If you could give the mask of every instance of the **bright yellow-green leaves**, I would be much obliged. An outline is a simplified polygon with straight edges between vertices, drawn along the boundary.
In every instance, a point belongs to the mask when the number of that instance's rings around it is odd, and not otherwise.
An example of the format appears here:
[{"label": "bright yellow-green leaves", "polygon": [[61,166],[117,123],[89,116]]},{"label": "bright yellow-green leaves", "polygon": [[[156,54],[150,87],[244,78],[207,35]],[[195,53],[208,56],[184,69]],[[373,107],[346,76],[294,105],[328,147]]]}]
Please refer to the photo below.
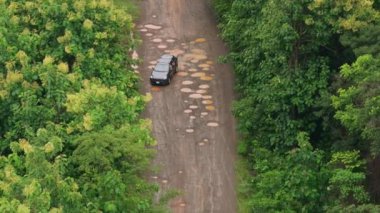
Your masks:
[{"label": "bright yellow-green leaves", "polygon": [[63,36],[58,37],[57,40],[58,42],[62,44],[67,43],[71,40],[72,36],[72,32],[70,30],[66,30]]},{"label": "bright yellow-green leaves", "polygon": [[363,139],[368,140],[371,144],[371,148],[372,154],[377,155],[380,153],[380,143],[379,136],[380,134],[378,120],[380,116],[380,95],[378,86],[380,83],[380,61],[369,55],[365,55],[358,58],[356,62],[351,65],[344,65],[341,69],[341,76],[349,83],[349,87],[339,89],[337,95],[332,97],[333,106],[337,111],[335,116],[352,134],[359,133]]},{"label": "bright yellow-green leaves", "polygon": [[[148,168],[153,150],[147,150],[145,146],[151,146],[155,143],[150,134],[149,121],[139,120],[139,115],[149,98],[139,94],[137,88],[138,77],[130,66],[136,62],[126,52],[136,47],[132,36],[132,17],[124,11],[112,6],[112,0],[25,0],[6,1],[0,0],[0,151],[1,155],[0,160],[0,212],[106,212],[111,209],[120,212],[127,210],[133,212],[153,212],[152,198],[155,188],[148,184],[141,178],[141,174]],[[77,139],[89,136],[96,139],[76,144]],[[107,166],[107,170],[102,170],[103,161]]]},{"label": "bright yellow-green leaves", "polygon": [[87,30],[91,30],[93,27],[93,22],[91,20],[87,19],[83,22],[83,28]]},{"label": "bright yellow-green leaves", "polygon": [[10,85],[16,83],[21,82],[23,79],[23,74],[18,71],[12,72],[13,71],[9,71],[7,74],[6,78],[6,82],[5,83]]},{"label": "bright yellow-green leaves", "polygon": [[19,144],[20,148],[27,154],[33,152],[34,149],[33,146],[29,143],[30,142],[24,139],[20,139]]},{"label": "bright yellow-green leaves", "polygon": [[119,126],[126,122],[130,122],[137,118],[136,110],[138,112],[143,103],[143,97],[138,97],[126,98],[122,92],[118,91],[116,87],[109,88],[97,82],[92,82],[86,79],[83,83],[83,88],[78,93],[68,94],[67,97],[66,107],[68,112],[74,113],[79,115],[83,118],[69,125],[73,128],[82,131],[88,131],[101,128],[104,125],[112,125]]},{"label": "bright yellow-green leaves", "polygon": [[59,69],[57,70],[63,73],[68,73],[69,72],[69,68],[67,63],[62,62],[60,63],[59,63],[57,67]]},{"label": "bright yellow-green leaves", "polygon": [[53,63],[54,62],[54,58],[53,57],[48,55],[47,57],[46,55],[43,61],[43,65],[49,65]]},{"label": "bright yellow-green leaves", "polygon": [[312,11],[326,17],[331,25],[335,27],[337,31],[342,31],[347,30],[356,31],[368,25],[372,21],[376,20],[380,16],[379,11],[377,11],[373,8],[374,0],[315,0],[307,7]]}]

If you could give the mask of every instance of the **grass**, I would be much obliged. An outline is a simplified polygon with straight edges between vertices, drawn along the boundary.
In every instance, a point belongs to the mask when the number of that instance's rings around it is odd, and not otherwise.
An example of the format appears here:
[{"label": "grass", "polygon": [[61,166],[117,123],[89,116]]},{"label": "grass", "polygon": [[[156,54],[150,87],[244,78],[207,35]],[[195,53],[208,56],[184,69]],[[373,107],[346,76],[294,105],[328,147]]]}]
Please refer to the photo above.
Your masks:
[{"label": "grass", "polygon": [[125,9],[128,13],[132,15],[135,20],[139,15],[139,9],[138,4],[139,0],[113,0],[114,6],[116,7]]},{"label": "grass", "polygon": [[248,162],[240,156],[239,156],[236,162],[236,166],[237,184],[238,184],[237,189],[238,209],[238,213],[246,213],[250,212],[249,203],[250,188],[249,183],[250,179],[252,178],[250,173],[249,170]]}]

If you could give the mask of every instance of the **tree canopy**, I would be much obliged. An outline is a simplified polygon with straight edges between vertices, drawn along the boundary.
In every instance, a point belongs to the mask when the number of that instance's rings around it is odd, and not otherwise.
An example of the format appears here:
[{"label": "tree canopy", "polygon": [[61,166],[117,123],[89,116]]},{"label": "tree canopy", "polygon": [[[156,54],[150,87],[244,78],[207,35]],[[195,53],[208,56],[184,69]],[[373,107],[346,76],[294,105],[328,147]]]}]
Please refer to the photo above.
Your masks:
[{"label": "tree canopy", "polygon": [[123,9],[112,7],[112,2],[108,0],[95,1],[85,0],[38,0],[34,1],[22,0],[1,0],[0,5],[0,161],[0,212],[158,212],[160,208],[153,203],[153,194],[158,188],[154,185],[143,180],[143,172],[147,171],[153,152],[148,147],[155,144],[150,135],[150,122],[139,118],[141,112],[147,99],[138,93],[138,79],[131,66],[136,63],[130,56],[137,42],[133,35],[134,26],[132,16]]},{"label": "tree canopy", "polygon": [[376,212],[379,208],[365,187],[366,177],[372,173],[366,169],[366,160],[370,162],[373,155],[378,157],[379,120],[378,105],[378,44],[377,24],[379,20],[379,2],[371,0],[364,1],[348,0],[329,1],[325,0],[289,1],[257,0],[253,1],[241,0],[214,0],[222,36],[230,48],[230,53],[223,57],[225,61],[233,64],[236,76],[236,85],[239,97],[234,106],[234,113],[237,119],[241,138],[238,150],[247,162],[251,175],[240,184],[250,187],[241,192],[246,199],[246,211],[253,212]]}]

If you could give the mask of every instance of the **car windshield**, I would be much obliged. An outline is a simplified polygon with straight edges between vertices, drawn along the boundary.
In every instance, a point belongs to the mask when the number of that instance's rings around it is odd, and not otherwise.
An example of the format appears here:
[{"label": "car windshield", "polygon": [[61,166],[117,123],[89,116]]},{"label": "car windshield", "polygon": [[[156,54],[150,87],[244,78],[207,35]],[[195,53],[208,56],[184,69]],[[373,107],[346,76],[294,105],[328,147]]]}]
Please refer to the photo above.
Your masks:
[{"label": "car windshield", "polygon": [[168,64],[160,63],[161,64],[157,64],[155,67],[154,71],[163,72],[167,72],[169,70],[169,66]]}]

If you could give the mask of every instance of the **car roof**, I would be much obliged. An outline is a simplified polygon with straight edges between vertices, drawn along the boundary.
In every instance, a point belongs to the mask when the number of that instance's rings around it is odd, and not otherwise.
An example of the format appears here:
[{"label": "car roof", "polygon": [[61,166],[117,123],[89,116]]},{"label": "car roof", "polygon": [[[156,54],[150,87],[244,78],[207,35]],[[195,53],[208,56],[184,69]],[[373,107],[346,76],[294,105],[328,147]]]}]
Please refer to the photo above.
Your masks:
[{"label": "car roof", "polygon": [[158,61],[158,63],[169,63],[171,60],[171,58],[160,58]]},{"label": "car roof", "polygon": [[169,69],[169,64],[165,63],[160,63],[156,64],[156,65],[154,69],[154,71],[161,72],[167,72]]},{"label": "car roof", "polygon": [[169,54],[165,54],[161,56],[161,59],[170,59],[174,56]]}]

